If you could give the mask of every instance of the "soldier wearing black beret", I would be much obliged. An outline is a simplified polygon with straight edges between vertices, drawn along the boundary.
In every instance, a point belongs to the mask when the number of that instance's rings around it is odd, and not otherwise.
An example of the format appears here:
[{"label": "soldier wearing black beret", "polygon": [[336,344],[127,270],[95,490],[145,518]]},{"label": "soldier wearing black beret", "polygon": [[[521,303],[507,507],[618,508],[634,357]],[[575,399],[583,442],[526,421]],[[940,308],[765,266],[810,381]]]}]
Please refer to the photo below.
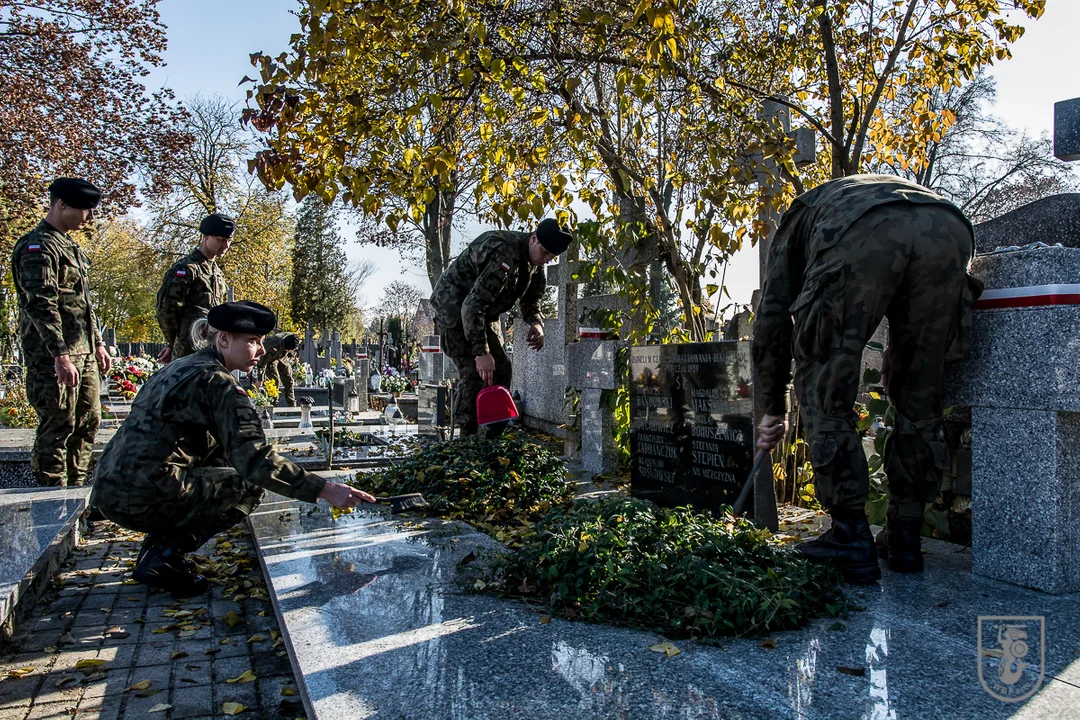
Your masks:
[{"label": "soldier wearing black beret", "polygon": [[311,503],[321,498],[337,508],[347,509],[361,502],[375,502],[373,497],[349,486],[328,481],[295,465],[270,448],[251,400],[230,373],[237,370],[250,372],[263,353],[262,338],[277,324],[274,312],[254,301],[220,304],[196,321],[192,331],[199,351],[172,363],[149,379],[136,397],[129,416],[106,447],[98,463],[91,502],[108,519],[125,528],[147,533],[132,578],[184,598],[206,592],[208,584],[185,558],[214,535],[243,520],[259,504],[266,490]]},{"label": "soldier wearing black beret", "polygon": [[13,277],[19,303],[19,334],[26,370],[27,398],[38,414],[39,422],[31,455],[31,465],[38,483],[44,485],[81,485],[86,475],[96,432],[100,421],[99,372],[108,372],[112,362],[99,333],[89,294],[89,260],[69,234],[91,222],[102,192],[87,180],[60,177],[49,186],[50,204],[46,218],[16,243],[12,258]]},{"label": "soldier wearing black beret", "polygon": [[497,230],[481,234],[443,272],[435,286],[431,299],[444,352],[454,362],[460,377],[455,397],[454,420],[464,436],[477,433],[476,395],[487,384],[510,386],[512,366],[503,349],[498,318],[518,301],[522,318],[531,326],[523,341],[536,351],[544,345],[543,322],[540,305],[545,289],[544,265],[566,250],[572,240],[571,234],[551,218],[541,221],[532,233]]},{"label": "soldier wearing black beret", "polygon": [[191,345],[190,330],[195,320],[205,317],[210,308],[223,302],[227,296],[227,288],[223,273],[214,260],[228,251],[236,226],[235,219],[223,214],[213,213],[200,222],[201,243],[198,247],[169,268],[165,275],[157,296],[157,319],[168,346],[157,357],[164,363],[190,354],[195,351]]}]

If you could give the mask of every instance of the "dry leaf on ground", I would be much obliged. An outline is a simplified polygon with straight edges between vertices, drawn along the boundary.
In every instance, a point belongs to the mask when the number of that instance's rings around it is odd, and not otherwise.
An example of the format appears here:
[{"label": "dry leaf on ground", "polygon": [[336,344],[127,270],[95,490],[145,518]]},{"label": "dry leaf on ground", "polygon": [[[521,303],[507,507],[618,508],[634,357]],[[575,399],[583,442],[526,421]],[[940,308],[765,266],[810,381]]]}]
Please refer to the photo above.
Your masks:
[{"label": "dry leaf on ground", "polygon": [[664,653],[668,657],[674,657],[682,652],[671,642],[665,642],[648,647],[649,650],[660,653]]},{"label": "dry leaf on ground", "polygon": [[242,703],[232,702],[225,702],[222,706],[222,710],[225,715],[230,715],[230,716],[239,714],[248,709]]},{"label": "dry leaf on ground", "polygon": [[125,693],[131,691],[139,691],[148,689],[151,685],[151,680],[142,680],[132,685],[124,690]]},{"label": "dry leaf on ground", "polygon": [[235,678],[227,679],[227,683],[231,684],[252,682],[257,679],[257,678],[253,671],[249,669],[239,676]]},{"label": "dry leaf on ground", "polygon": [[150,713],[164,712],[168,710],[172,709],[172,704],[160,703],[151,707],[147,712]]}]

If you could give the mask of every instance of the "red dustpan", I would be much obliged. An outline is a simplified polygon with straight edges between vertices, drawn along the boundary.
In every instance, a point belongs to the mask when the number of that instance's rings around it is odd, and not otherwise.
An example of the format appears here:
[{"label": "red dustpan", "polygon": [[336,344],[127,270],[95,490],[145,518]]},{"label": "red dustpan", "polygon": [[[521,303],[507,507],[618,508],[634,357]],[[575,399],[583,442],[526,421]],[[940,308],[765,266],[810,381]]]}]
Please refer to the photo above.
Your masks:
[{"label": "red dustpan", "polygon": [[483,426],[508,421],[519,417],[519,413],[508,389],[504,386],[494,385],[481,389],[477,396],[476,403],[478,425]]}]

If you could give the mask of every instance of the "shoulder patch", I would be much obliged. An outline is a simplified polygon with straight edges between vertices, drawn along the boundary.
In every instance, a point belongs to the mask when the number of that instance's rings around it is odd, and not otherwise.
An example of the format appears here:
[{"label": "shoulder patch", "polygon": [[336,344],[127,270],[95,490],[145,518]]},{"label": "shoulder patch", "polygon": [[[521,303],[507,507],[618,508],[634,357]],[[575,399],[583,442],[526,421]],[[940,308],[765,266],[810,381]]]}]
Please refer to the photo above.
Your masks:
[{"label": "shoulder patch", "polygon": [[243,388],[238,385],[234,385],[234,388],[236,392],[240,395],[245,398],[249,398],[246,392]]},{"label": "shoulder patch", "polygon": [[37,243],[32,243],[27,246],[27,252],[41,252],[41,245]]},{"label": "shoulder patch", "polygon": [[187,275],[187,271],[185,268],[181,268],[176,271],[176,276],[181,277],[186,277]]},{"label": "shoulder patch", "polygon": [[510,265],[504,262],[500,264],[500,266],[504,271],[505,272],[509,272],[510,270]]}]

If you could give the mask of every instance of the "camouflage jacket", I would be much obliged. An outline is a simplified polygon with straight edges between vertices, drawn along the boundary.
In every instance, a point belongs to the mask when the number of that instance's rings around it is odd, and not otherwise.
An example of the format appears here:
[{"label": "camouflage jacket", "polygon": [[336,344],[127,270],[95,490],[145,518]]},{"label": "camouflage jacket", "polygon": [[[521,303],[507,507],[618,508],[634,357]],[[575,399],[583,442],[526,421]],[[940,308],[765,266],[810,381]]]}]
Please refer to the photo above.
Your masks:
[{"label": "camouflage jacket", "polygon": [[763,399],[763,412],[772,415],[783,415],[786,410],[786,390],[791,378],[791,345],[793,328],[792,311],[803,287],[807,271],[821,255],[833,247],[853,224],[870,210],[894,203],[910,203],[951,208],[963,218],[962,212],[946,199],[919,185],[895,176],[883,175],[856,175],[827,182],[799,196],[784,215],[769,250],[767,271],[760,303],[753,326],[753,356],[756,368],[757,392]]},{"label": "camouflage jacket", "polygon": [[258,367],[261,372],[272,363],[281,360],[286,360],[292,352],[283,347],[283,341],[290,333],[276,333],[264,336],[263,340],[264,354],[260,358],[258,362]]},{"label": "camouflage jacket", "polygon": [[519,299],[522,318],[529,323],[543,323],[540,304],[545,288],[545,274],[543,268],[530,264],[528,253],[529,233],[506,231],[490,231],[479,236],[458,256],[442,274],[436,284],[431,299],[441,331],[462,331],[472,354],[477,357],[489,352],[486,333],[488,325],[513,306]]},{"label": "camouflage jacket", "polygon": [[89,291],[88,273],[90,261],[80,247],[68,236],[43,221],[16,243],[12,258],[13,277],[19,304],[19,335],[26,363],[50,360],[60,355],[90,354],[102,342],[93,311]]},{"label": "camouflage jacket", "polygon": [[192,354],[194,350],[191,344],[190,331],[192,325],[198,318],[205,317],[213,306],[224,303],[227,295],[227,288],[222,271],[214,261],[208,258],[197,248],[169,268],[157,295],[157,320],[167,343],[174,348],[174,359],[178,358],[175,349],[182,350],[182,356]]},{"label": "camouflage jacket", "polygon": [[326,480],[299,467],[270,448],[251,400],[226,369],[217,348],[209,348],[171,363],[151,378],[140,390],[125,421],[106,447],[97,465],[94,496],[100,506],[133,515],[161,511],[153,508],[174,503],[181,507],[190,494],[199,491],[187,476],[188,469],[224,464],[218,451],[224,450],[224,460],[246,480],[276,493],[314,503]]}]

